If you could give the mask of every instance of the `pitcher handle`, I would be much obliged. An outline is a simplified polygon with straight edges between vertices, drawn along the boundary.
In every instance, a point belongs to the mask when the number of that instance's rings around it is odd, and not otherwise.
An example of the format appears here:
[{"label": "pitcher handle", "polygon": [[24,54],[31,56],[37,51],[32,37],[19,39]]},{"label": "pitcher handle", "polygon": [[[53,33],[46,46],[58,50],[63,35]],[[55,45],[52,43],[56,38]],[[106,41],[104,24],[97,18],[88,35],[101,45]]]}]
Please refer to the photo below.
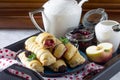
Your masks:
[{"label": "pitcher handle", "polygon": [[38,30],[43,31],[41,32],[45,32],[45,30],[40,27],[37,23],[34,17],[34,14],[39,13],[40,13],[44,10],[43,9],[44,8],[39,9],[29,12],[29,16],[32,22]]}]

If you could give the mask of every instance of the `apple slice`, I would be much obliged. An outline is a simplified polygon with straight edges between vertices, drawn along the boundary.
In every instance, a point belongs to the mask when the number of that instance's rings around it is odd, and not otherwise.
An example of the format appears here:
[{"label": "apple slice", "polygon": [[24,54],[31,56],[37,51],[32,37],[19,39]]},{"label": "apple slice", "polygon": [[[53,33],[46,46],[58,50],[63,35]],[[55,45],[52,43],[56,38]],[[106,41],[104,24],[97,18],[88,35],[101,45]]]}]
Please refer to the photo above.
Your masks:
[{"label": "apple slice", "polygon": [[109,60],[112,56],[113,50],[113,45],[110,43],[101,43],[96,46],[90,46],[86,49],[86,53],[89,58],[93,61],[99,63],[104,63]]}]

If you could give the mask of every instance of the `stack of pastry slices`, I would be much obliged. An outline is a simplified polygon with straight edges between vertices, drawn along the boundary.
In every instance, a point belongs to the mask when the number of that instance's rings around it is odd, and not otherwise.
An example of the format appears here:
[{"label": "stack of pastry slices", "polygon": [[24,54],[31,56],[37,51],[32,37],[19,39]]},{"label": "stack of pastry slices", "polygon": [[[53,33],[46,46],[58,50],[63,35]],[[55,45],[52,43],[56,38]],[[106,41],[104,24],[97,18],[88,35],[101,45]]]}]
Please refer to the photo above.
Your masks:
[{"label": "stack of pastry slices", "polygon": [[53,35],[49,33],[45,32],[43,32],[36,36],[29,37],[25,42],[25,50],[19,53],[18,56],[18,57],[23,64],[27,67],[31,69],[39,72],[43,72],[44,74],[44,68],[45,66],[49,68],[55,72],[65,72],[67,70],[67,66],[71,67],[72,68],[73,68],[84,63],[85,62],[85,58],[81,55],[80,54],[77,48],[69,42],[65,43],[64,43],[57,38]]}]

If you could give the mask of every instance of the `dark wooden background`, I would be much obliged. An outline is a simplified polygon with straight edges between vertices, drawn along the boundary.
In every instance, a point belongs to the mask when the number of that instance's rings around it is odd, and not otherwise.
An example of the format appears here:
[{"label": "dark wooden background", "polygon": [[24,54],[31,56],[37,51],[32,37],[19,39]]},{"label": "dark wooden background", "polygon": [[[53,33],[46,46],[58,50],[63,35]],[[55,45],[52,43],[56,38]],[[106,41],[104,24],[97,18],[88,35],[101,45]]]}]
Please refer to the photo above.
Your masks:
[{"label": "dark wooden background", "polygon": [[[24,29],[28,29],[35,28],[30,19],[28,15],[28,12],[33,10],[36,9],[41,8],[42,5],[47,1],[49,0],[0,0],[0,29],[4,29],[8,28],[11,29],[15,28]],[[83,14],[82,14],[83,16],[85,12],[86,14],[86,11],[93,9],[100,8],[104,8],[108,14],[110,20],[111,19],[115,20],[119,22],[120,22],[120,0],[89,0],[88,2],[83,5]],[[36,15],[35,17],[37,21],[40,25],[42,25],[42,21],[40,13],[39,15]]]}]

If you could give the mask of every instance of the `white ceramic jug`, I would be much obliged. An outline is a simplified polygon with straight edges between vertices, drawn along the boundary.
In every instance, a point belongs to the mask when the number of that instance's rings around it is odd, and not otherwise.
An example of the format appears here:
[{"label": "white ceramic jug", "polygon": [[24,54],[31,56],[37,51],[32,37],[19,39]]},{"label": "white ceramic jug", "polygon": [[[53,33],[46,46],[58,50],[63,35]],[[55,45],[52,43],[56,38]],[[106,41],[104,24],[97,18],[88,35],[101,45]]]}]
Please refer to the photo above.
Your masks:
[{"label": "white ceramic jug", "polygon": [[119,46],[120,42],[120,26],[119,22],[112,20],[106,20],[99,22],[95,27],[95,33],[96,37],[99,42],[109,42],[113,44],[113,51],[116,52]]},{"label": "white ceramic jug", "polygon": [[[82,8],[81,7],[84,2],[88,0],[81,0],[78,4],[76,0],[50,0],[48,1],[43,5],[43,9],[39,9],[31,12],[29,12],[29,17],[30,15],[31,20],[35,26],[37,28],[43,32],[45,31],[50,33],[56,36],[57,37],[59,37],[64,36],[67,31],[72,29],[78,27],[80,21],[82,10]],[[42,17],[44,26],[44,29],[41,28],[37,23],[34,18],[34,14],[39,13],[41,12],[42,13]]]}]

